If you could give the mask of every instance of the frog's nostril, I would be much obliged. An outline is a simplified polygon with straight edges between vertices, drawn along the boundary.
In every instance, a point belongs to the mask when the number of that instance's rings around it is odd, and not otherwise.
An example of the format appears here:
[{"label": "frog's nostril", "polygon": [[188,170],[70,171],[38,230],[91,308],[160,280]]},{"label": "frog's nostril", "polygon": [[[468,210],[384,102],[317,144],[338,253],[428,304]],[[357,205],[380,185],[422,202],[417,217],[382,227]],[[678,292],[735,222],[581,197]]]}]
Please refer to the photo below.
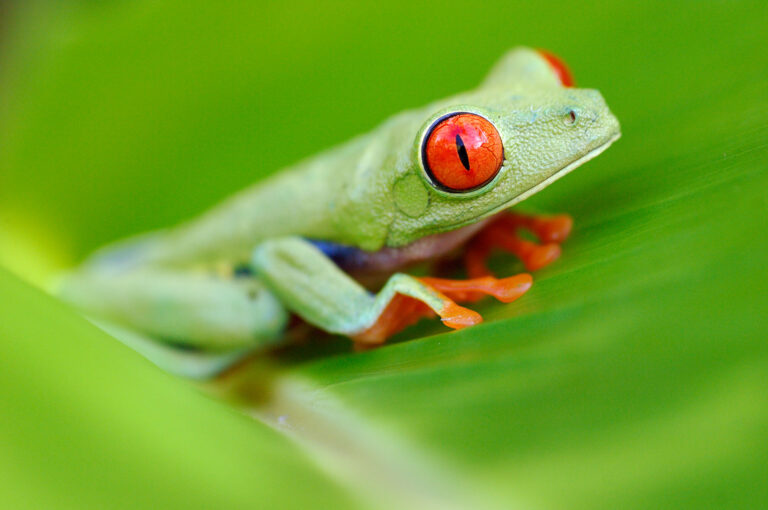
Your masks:
[{"label": "frog's nostril", "polygon": [[564,123],[567,125],[571,125],[575,123],[577,116],[576,112],[574,110],[570,109],[569,109],[566,114],[564,118]]}]

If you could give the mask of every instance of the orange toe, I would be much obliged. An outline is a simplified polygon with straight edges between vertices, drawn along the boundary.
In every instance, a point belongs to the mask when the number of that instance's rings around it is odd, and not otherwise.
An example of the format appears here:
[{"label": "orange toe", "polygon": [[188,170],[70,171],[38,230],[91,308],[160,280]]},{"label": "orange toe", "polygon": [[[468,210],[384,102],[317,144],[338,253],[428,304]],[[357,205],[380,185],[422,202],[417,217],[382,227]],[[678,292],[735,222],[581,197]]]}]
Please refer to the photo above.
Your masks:
[{"label": "orange toe", "polygon": [[462,307],[451,301],[447,301],[439,313],[442,321],[445,325],[454,329],[462,329],[482,322],[482,316],[478,313],[472,310]]},{"label": "orange toe", "polygon": [[505,303],[510,303],[520,297],[531,288],[533,281],[532,276],[526,273],[522,273],[511,277],[496,280],[489,294],[501,301]]},{"label": "orange toe", "polygon": [[542,243],[562,243],[568,238],[572,230],[573,224],[573,219],[567,214],[545,217],[535,217],[531,218],[529,225],[530,230],[537,236]]},{"label": "orange toe", "polygon": [[527,253],[523,259],[524,264],[527,270],[532,271],[538,270],[547,266],[559,258],[562,250],[558,244],[551,243],[545,245],[537,246],[528,253]]},{"label": "orange toe", "polygon": [[485,295],[490,295],[506,303],[513,301],[523,295],[532,286],[532,277],[527,272],[510,277],[499,279],[489,276],[464,280],[454,280],[429,277],[422,277],[418,279],[437,291],[446,295],[448,299],[463,302],[476,300]]}]

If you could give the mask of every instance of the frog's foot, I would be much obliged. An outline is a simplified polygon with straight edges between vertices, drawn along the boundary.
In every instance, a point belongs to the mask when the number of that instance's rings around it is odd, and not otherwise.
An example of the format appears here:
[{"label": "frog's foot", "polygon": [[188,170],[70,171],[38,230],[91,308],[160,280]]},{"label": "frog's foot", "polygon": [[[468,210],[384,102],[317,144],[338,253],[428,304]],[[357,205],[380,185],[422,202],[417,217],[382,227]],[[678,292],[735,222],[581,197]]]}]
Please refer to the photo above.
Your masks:
[{"label": "frog's foot", "polygon": [[[442,303],[437,312],[444,324],[454,329],[462,329],[482,322],[482,317],[477,312],[460,306],[456,302],[474,301],[486,295],[490,295],[503,302],[508,303],[518,299],[532,286],[532,277],[524,273],[509,278],[499,279],[489,276],[466,280],[454,280],[426,277],[416,279],[431,289],[438,296]],[[381,344],[390,336],[423,318],[435,315],[434,311],[422,301],[402,294],[396,294],[371,326],[362,332],[352,336],[358,350]]]},{"label": "frog's foot", "polygon": [[[355,335],[351,336],[356,350],[366,350],[383,344],[386,339],[407,327],[417,322],[422,318],[435,316],[435,313],[426,304],[414,298],[396,293],[373,324],[365,330]],[[481,317],[478,322],[482,321]]]},{"label": "frog's foot", "polygon": [[[357,350],[364,349],[383,344],[390,337],[408,326],[418,322],[421,318],[434,316],[435,312],[423,302],[415,298],[401,294],[396,294],[371,326],[351,337],[355,344]],[[462,329],[482,322],[482,317],[477,312],[460,306],[443,294],[437,293],[442,302],[438,312],[442,322],[453,329]]]},{"label": "frog's foot", "polygon": [[[515,255],[521,259],[527,270],[534,271],[547,266],[559,258],[561,252],[560,243],[566,240],[571,231],[573,222],[569,215],[542,216],[526,215],[508,212],[500,215],[472,239],[465,254],[465,263],[469,276],[475,278],[491,274],[485,263],[495,247]],[[522,238],[518,231],[522,229],[528,230],[536,236],[541,244]]]},{"label": "frog's foot", "polygon": [[507,212],[500,217],[499,221],[513,228],[525,228],[531,232],[543,243],[562,243],[568,238],[571,232],[573,224],[573,220],[568,214],[550,215],[527,215],[519,213]]}]

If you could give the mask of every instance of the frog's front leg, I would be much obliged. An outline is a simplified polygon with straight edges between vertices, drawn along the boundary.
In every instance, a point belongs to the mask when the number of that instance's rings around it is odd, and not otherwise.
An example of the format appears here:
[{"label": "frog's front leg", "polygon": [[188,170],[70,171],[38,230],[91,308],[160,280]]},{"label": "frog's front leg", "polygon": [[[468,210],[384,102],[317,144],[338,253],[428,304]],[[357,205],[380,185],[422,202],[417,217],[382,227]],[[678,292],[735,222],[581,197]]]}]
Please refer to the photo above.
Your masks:
[{"label": "frog's front leg", "polygon": [[[329,332],[346,335],[358,343],[380,344],[389,336],[427,315],[437,314],[447,326],[458,329],[479,323],[482,319],[479,314],[456,304],[450,296],[460,299],[468,292],[490,294],[508,302],[525,292],[531,284],[516,280],[485,278],[480,281],[455,282],[425,278],[421,279],[400,273],[393,274],[379,292],[374,296],[341,270],[315,246],[300,238],[290,237],[267,241],[259,246],[254,253],[252,264],[258,275],[285,306],[308,322]],[[453,287],[460,282],[460,288]]]},{"label": "frog's front leg", "polygon": [[[490,275],[486,262],[494,248],[499,248],[515,255],[522,260],[527,270],[534,271],[547,266],[559,258],[561,251],[560,244],[568,238],[574,223],[569,215],[528,215],[512,212],[506,212],[498,215],[469,243],[464,258],[468,274],[473,278]],[[541,244],[525,239],[520,234],[521,229],[527,230],[537,237]]]}]

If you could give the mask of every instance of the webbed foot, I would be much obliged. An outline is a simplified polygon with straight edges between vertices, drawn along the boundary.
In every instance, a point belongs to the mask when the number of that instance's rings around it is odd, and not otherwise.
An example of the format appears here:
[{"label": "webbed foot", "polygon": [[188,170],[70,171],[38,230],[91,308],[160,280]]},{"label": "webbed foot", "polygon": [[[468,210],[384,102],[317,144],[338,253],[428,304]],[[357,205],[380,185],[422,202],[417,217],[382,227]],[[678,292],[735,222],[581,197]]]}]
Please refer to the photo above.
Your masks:
[{"label": "webbed foot", "polygon": [[[561,251],[560,244],[567,239],[572,229],[573,222],[570,216],[564,214],[548,216],[538,215],[526,215],[518,213],[506,212],[494,219],[469,243],[464,259],[469,277],[476,278],[492,274],[486,263],[494,248],[498,248],[515,255],[521,260],[528,271],[535,271],[547,266],[559,258]],[[538,239],[539,243],[522,238],[520,234],[521,229],[527,230]]]},{"label": "webbed foot", "polygon": [[[482,316],[473,310],[460,306],[457,302],[475,301],[486,295],[490,295],[503,302],[510,303],[524,294],[532,286],[532,279],[530,275],[524,273],[507,278],[499,279],[489,276],[465,280],[456,280],[428,277],[421,277],[416,279],[433,291],[442,300],[442,306],[438,309],[437,314],[445,325],[454,329],[462,329],[482,322]],[[401,294],[396,294],[371,326],[364,331],[352,337],[358,350],[381,344],[389,337],[424,317],[434,316],[435,312],[420,300]]]}]

